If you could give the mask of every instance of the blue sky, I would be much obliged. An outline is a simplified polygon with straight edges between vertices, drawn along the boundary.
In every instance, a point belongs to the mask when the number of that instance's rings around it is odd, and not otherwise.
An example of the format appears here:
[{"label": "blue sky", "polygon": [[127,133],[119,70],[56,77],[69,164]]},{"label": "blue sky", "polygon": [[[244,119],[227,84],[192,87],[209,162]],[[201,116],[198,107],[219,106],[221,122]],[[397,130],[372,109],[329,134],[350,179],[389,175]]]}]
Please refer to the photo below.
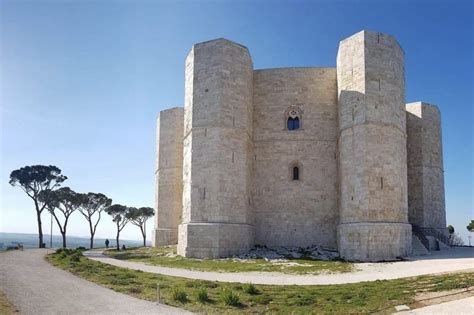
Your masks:
[{"label": "blue sky", "polygon": [[[473,157],[474,136],[473,121],[473,3],[467,1],[196,1],[0,1],[0,45],[1,166],[0,170],[1,200],[0,231],[15,232],[36,232],[36,224],[32,202],[20,189],[9,186],[8,180],[11,170],[30,164],[55,164],[70,178],[65,184],[80,192],[103,192],[116,202],[134,206],[153,206],[155,135],[156,117],[160,110],[184,104],[184,58],[194,43],[224,37],[243,44],[250,49],[255,69],[294,66],[335,66],[338,41],[363,29],[385,32],[395,36],[405,50],[407,102],[422,100],[439,105],[442,115],[446,198],[448,222],[467,237],[466,227],[474,212]],[[89,235],[84,219],[77,213],[70,223],[69,235]],[[110,219],[106,218],[98,228],[97,237],[113,237],[115,229]],[[123,233],[123,238],[140,239],[139,229],[128,226]]]}]

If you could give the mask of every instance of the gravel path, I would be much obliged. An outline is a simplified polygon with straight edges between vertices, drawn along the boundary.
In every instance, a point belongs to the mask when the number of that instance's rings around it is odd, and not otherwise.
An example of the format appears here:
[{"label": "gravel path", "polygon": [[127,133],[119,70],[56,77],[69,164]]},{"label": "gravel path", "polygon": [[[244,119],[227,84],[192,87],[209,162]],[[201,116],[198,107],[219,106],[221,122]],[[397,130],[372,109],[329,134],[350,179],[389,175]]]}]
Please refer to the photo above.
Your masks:
[{"label": "gravel path", "polygon": [[474,247],[472,248],[454,248],[418,258],[412,258],[416,260],[387,263],[362,263],[356,264],[357,271],[348,273],[325,274],[319,275],[297,275],[263,272],[231,273],[209,272],[196,271],[184,269],[172,268],[148,265],[143,263],[113,259],[104,255],[98,250],[90,251],[83,253],[90,258],[105,263],[121,267],[166,275],[213,281],[228,282],[234,282],[276,285],[322,285],[351,283],[389,279],[395,279],[430,274],[463,271],[474,271]]},{"label": "gravel path", "polygon": [[183,310],[142,300],[110,290],[75,276],[70,273],[55,267],[48,263],[44,258],[49,250],[43,249],[32,249],[23,251],[15,251],[0,253],[0,289],[4,291],[9,301],[23,314],[145,314],[149,313],[160,314],[186,314]]},{"label": "gravel path", "polygon": [[462,299],[443,303],[435,305],[428,306],[410,311],[401,313],[404,314],[416,314],[420,315],[445,314],[453,314],[460,315],[467,314],[472,315],[474,312],[474,297],[470,297]]}]

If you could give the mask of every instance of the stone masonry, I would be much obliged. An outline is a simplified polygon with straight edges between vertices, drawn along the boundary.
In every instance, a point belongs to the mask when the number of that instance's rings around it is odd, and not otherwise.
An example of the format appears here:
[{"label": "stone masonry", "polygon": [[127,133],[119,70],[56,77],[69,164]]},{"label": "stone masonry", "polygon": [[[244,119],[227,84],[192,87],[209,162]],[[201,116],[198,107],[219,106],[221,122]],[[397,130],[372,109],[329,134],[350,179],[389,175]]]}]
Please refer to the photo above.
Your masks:
[{"label": "stone masonry", "polygon": [[254,70],[249,52],[246,47],[224,39],[218,39],[194,45],[186,59],[184,109],[174,108],[160,112],[157,137],[156,208],[157,213],[153,240],[154,246],[177,244],[179,255],[201,258],[224,257],[248,252],[254,245],[307,247],[314,245],[337,249],[343,258],[362,261],[390,260],[411,254],[412,224],[443,230],[446,226],[442,156],[440,114],[436,106],[418,102],[405,105],[404,51],[393,37],[382,33],[362,31],[342,41],[339,46],[336,68],[291,68]]}]

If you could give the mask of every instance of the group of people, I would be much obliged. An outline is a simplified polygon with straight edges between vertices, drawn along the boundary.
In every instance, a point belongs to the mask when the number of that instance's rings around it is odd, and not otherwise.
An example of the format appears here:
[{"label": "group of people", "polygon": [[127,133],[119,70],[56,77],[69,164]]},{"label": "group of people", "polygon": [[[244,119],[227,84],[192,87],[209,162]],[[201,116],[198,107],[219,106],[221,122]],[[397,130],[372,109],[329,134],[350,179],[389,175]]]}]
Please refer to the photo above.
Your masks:
[{"label": "group of people", "polygon": [[[108,250],[110,242],[108,239],[107,239],[105,241],[105,245]],[[124,243],[122,246],[122,250],[126,250],[126,247]]]}]

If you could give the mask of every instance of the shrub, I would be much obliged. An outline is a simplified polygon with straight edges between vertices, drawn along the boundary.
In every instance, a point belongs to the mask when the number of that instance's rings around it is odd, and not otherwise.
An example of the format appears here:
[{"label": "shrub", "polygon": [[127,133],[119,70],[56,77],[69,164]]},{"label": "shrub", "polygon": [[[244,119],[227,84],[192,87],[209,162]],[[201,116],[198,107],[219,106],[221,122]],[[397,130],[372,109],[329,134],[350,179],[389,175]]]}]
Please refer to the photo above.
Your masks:
[{"label": "shrub", "polygon": [[186,303],[188,299],[187,296],[186,292],[181,288],[177,287],[178,288],[174,288],[172,292],[172,299],[175,301],[182,303]]},{"label": "shrub", "polygon": [[244,292],[251,295],[255,295],[259,293],[259,291],[255,285],[251,283],[247,283],[243,285],[242,288]]},{"label": "shrub", "polygon": [[209,299],[208,294],[206,288],[202,287],[198,289],[196,293],[196,300],[201,303],[205,303],[210,300]]},{"label": "shrub", "polygon": [[71,262],[72,261],[75,262],[79,262],[81,258],[82,254],[78,252],[74,252],[76,253],[71,254],[69,258]]},{"label": "shrub", "polygon": [[80,252],[85,251],[87,250],[85,247],[81,246],[76,248],[77,251],[82,251]]},{"label": "shrub", "polygon": [[230,289],[223,289],[221,292],[220,297],[223,303],[230,306],[237,306],[240,304],[240,300],[239,295],[234,292]]}]

